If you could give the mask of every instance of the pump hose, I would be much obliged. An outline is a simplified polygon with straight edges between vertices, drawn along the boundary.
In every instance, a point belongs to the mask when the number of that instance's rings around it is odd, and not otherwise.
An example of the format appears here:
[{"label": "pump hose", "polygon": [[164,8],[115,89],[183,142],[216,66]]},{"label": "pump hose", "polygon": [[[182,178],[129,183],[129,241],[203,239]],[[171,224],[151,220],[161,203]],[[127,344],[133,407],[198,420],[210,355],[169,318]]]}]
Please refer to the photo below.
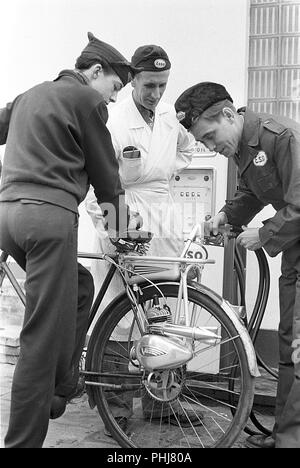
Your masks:
[{"label": "pump hose", "polygon": [[[261,324],[263,320],[269,295],[270,287],[270,272],[267,258],[262,248],[254,252],[257,258],[259,269],[259,283],[256,301],[249,321],[246,325],[250,336],[254,344],[257,339]],[[243,272],[244,268],[243,262],[237,246],[235,249],[235,266],[237,274],[241,298],[241,305],[245,307],[245,284]],[[266,364],[257,352],[257,357],[259,365],[275,378],[278,378],[278,373]]]},{"label": "pump hose", "polygon": [[[259,283],[256,301],[249,321],[245,318],[245,325],[254,344],[256,342],[267,304],[270,288],[270,272],[267,259],[263,249],[255,251],[259,267]],[[240,293],[240,301],[242,306],[246,305],[245,294],[244,265],[239,249],[235,245],[235,251],[234,264],[238,281]],[[271,435],[272,432],[263,426],[258,420],[253,410],[252,411],[250,417],[251,421],[260,432],[266,435]],[[258,364],[274,378],[278,379],[278,374],[276,371],[266,364],[257,351],[256,352]],[[248,427],[244,429],[247,434],[251,435],[258,434]]]}]

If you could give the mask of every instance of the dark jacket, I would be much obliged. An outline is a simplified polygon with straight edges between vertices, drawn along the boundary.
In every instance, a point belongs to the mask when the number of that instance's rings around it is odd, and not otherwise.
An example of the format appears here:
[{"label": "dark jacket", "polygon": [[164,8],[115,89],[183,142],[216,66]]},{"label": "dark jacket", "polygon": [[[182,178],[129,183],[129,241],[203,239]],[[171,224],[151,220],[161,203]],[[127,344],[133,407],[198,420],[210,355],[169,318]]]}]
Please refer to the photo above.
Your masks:
[{"label": "dark jacket", "polygon": [[72,71],[65,70],[61,72],[56,80],[38,85],[19,96],[5,108],[0,110],[0,144],[6,144],[0,191],[0,201],[8,201],[23,198],[36,199],[56,204],[70,210],[77,212],[77,207],[85,198],[90,182],[94,189],[98,202],[112,202],[118,210],[119,195],[123,194],[118,173],[118,165],[106,123],[108,116],[106,105],[98,92],[88,86],[84,76]]},{"label": "dark jacket", "polygon": [[259,230],[260,239],[264,247],[270,256],[275,256],[280,252],[287,249],[300,239],[300,125],[287,118],[264,114],[255,114],[249,109],[242,109],[245,120],[239,154],[236,158],[240,180],[238,190],[233,200],[228,201],[222,209],[227,215],[229,223],[238,225],[247,224],[265,206],[271,204],[277,212],[271,219],[264,222],[264,226]]}]

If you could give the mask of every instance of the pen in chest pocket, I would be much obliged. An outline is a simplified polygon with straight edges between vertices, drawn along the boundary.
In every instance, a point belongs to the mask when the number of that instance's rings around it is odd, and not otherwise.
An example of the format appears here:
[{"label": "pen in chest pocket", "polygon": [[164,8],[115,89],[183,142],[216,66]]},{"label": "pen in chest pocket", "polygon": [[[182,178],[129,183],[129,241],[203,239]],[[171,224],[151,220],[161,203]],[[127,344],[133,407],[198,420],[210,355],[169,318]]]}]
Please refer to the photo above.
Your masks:
[{"label": "pen in chest pocket", "polygon": [[123,149],[123,157],[126,159],[138,159],[141,157],[140,150],[137,148],[133,146],[128,146]]}]

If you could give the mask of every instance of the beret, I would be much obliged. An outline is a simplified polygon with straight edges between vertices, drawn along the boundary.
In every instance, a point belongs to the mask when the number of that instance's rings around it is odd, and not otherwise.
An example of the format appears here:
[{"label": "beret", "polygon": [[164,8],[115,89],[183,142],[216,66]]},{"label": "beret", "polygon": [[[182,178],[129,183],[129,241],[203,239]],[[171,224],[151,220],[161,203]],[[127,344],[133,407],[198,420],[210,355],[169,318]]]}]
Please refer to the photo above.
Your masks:
[{"label": "beret", "polygon": [[184,91],[175,102],[175,108],[181,124],[188,129],[191,127],[193,119],[201,115],[206,110],[213,105],[221,101],[226,100],[233,102],[233,100],[223,85],[211,82],[202,82],[191,87]]},{"label": "beret", "polygon": [[158,72],[170,69],[171,65],[168,55],[162,47],[155,45],[145,45],[139,47],[134,53],[131,59],[131,64],[135,67],[142,69],[139,71],[154,71]]},{"label": "beret", "polygon": [[119,51],[109,44],[96,38],[91,32],[88,32],[88,36],[89,42],[82,52],[80,57],[90,59],[97,59],[106,61],[110,67],[114,70],[121,80],[124,86],[129,82],[137,71],[132,67],[130,63]]}]

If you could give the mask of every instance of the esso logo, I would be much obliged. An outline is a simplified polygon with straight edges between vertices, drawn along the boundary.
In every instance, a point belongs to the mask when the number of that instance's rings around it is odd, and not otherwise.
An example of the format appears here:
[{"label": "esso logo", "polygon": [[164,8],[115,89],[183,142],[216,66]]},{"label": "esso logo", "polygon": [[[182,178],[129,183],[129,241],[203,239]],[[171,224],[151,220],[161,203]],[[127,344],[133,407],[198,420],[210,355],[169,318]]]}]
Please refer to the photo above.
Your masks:
[{"label": "esso logo", "polygon": [[203,259],[203,255],[201,251],[188,251],[187,254],[187,258],[193,259],[192,258],[199,260]]},{"label": "esso logo", "polygon": [[166,67],[166,61],[162,59],[156,59],[154,62],[155,67],[161,69]]}]

